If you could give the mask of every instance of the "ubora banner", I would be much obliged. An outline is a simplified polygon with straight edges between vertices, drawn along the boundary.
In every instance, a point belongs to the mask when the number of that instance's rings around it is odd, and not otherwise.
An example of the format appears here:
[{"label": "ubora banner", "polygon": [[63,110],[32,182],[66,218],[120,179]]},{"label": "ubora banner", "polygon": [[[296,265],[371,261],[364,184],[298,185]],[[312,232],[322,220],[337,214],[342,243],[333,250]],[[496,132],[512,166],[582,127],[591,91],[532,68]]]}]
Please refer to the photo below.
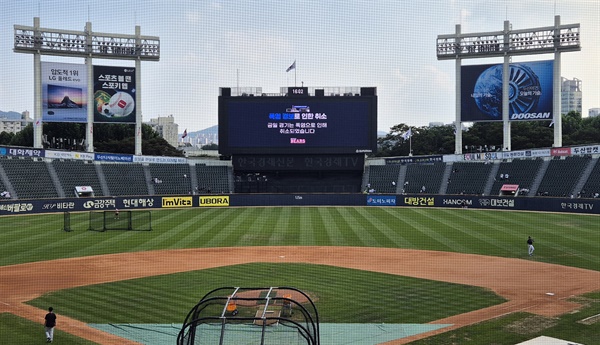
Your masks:
[{"label": "ubora banner", "polygon": [[200,196],[199,199],[199,206],[202,207],[225,207],[229,206],[229,196],[227,195],[218,195],[220,196],[214,195],[216,196]]}]

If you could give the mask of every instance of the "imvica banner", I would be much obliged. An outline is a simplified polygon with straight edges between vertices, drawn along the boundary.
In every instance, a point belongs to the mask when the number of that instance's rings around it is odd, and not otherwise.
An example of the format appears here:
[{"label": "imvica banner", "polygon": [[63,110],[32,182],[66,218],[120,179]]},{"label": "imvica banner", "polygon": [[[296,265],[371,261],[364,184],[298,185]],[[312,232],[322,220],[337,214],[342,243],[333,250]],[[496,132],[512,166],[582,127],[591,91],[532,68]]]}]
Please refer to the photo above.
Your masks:
[{"label": "imvica banner", "polygon": [[93,72],[94,92],[94,122],[115,123],[135,123],[136,115],[136,106],[135,102],[136,96],[135,68],[131,67],[94,66]]},{"label": "imvica banner", "polygon": [[162,197],[162,208],[171,208],[188,207],[192,207],[193,205],[193,201],[191,196],[187,197]]}]

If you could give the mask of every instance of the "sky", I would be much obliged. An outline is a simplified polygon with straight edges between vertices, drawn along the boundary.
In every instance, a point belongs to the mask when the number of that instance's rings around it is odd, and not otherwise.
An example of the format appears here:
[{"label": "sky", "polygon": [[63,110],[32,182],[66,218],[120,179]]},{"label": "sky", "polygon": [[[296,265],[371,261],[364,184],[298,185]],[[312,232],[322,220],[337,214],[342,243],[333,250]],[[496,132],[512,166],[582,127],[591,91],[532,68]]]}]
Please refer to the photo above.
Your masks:
[{"label": "sky", "polygon": [[[87,21],[91,23],[93,32],[134,35],[136,25],[140,26],[142,35],[159,36],[161,45],[160,62],[143,61],[138,86],[142,99],[141,109],[144,123],[155,117],[173,115],[180,131],[196,131],[218,124],[218,96],[220,87],[262,87],[263,92],[276,93],[284,86],[334,87],[339,86],[376,87],[378,96],[378,130],[385,131],[400,123],[423,127],[432,122],[452,123],[455,118],[455,60],[437,60],[435,44],[438,35],[454,33],[458,23],[463,33],[502,31],[507,19],[515,30],[554,26],[554,15],[560,15],[562,24],[581,24],[581,51],[562,53],[562,77],[582,80],[583,116],[587,116],[589,108],[600,108],[600,0],[364,0],[262,0],[247,1],[237,0],[106,0],[102,1],[30,0],[0,0],[0,81],[0,111],[33,112],[33,55],[13,52],[14,25],[33,26],[33,17],[39,17],[42,28],[83,31]],[[133,61],[93,59],[93,65],[135,66]],[[42,61],[84,64],[84,59],[48,56],[42,56]],[[501,58],[463,59],[463,65],[501,63]],[[513,57],[513,62],[553,59],[553,54]],[[296,70],[285,71],[296,60]]]}]

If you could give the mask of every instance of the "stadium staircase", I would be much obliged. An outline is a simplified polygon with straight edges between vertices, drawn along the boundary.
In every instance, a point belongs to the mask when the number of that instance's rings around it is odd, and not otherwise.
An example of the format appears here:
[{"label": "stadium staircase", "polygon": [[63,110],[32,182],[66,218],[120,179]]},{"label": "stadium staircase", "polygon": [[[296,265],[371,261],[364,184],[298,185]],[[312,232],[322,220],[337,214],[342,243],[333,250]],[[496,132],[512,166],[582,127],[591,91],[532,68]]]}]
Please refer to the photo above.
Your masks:
[{"label": "stadium staircase", "polygon": [[369,183],[370,175],[370,171],[371,165],[369,165],[365,167],[363,174],[362,182],[361,187],[361,191],[365,191],[367,188],[367,184]]},{"label": "stadium staircase", "polygon": [[446,194],[452,171],[453,163],[448,163],[450,164],[446,164],[440,187],[439,194]]},{"label": "stadium staircase", "polygon": [[396,192],[394,193],[398,194],[402,193],[404,181],[406,180],[407,170],[407,165],[402,165],[400,169],[398,179],[396,182]]},{"label": "stadium staircase", "polygon": [[224,193],[228,193],[233,190],[232,181],[228,176],[232,174],[231,167],[220,165],[213,166],[201,165],[195,165],[199,193],[215,193],[219,194]]},{"label": "stadium staircase", "polygon": [[446,163],[423,163],[419,164],[411,164],[407,166],[406,175],[402,188],[404,188],[406,193],[422,193],[422,187],[425,186],[425,190],[424,193],[431,194],[436,194],[440,190],[445,170]]},{"label": "stadium staircase", "polygon": [[104,174],[104,172],[100,163],[94,163],[94,165],[100,186],[102,191],[102,195],[105,196],[111,196],[110,191],[108,185],[106,181],[106,177]]},{"label": "stadium staircase", "polygon": [[550,160],[543,160],[541,165],[530,188],[529,196],[533,196],[537,195],[540,186],[544,176],[545,175],[550,163]]},{"label": "stadium staircase", "polygon": [[7,191],[10,193],[11,199],[15,199],[18,197],[8,177],[1,164],[0,165],[0,187],[1,191]]},{"label": "stadium staircase", "polygon": [[[583,188],[589,179],[592,173],[592,172],[597,165],[598,158],[594,159],[589,159],[589,161],[587,165],[583,171],[582,172],[580,180],[577,183],[571,193],[571,194],[576,195],[587,194],[587,192],[588,191]],[[581,192],[585,190],[586,193]],[[597,173],[596,176],[597,178]]]},{"label": "stadium staircase", "polygon": [[29,158],[10,158],[6,159],[1,159],[0,161],[9,180],[10,180],[15,192],[13,196],[20,199],[47,198],[56,198],[59,196],[57,189],[49,172],[48,166],[45,161]]},{"label": "stadium staircase", "polygon": [[65,198],[65,193],[61,185],[61,183],[55,170],[51,162],[45,162],[46,164],[47,169],[52,182],[58,194],[58,197],[63,198]]},{"label": "stadium staircase", "polygon": [[51,173],[56,174],[60,185],[59,188],[59,193],[62,192],[63,196],[60,197],[71,197],[75,196],[74,190],[76,186],[88,186],[92,187],[95,196],[104,196],[99,180],[94,162],[67,160],[53,160],[49,166]]},{"label": "stadium staircase", "polygon": [[[190,166],[187,164],[149,164],[147,167],[148,174],[147,179],[149,182],[149,188],[152,187],[156,195],[183,195],[192,193],[194,176],[190,172]],[[157,183],[153,180],[157,178],[156,179],[161,182]]]},{"label": "stadium staircase", "polygon": [[454,162],[447,191],[448,194],[457,194],[480,195],[482,194],[490,176],[490,172],[493,164],[489,164],[477,162]]},{"label": "stadium staircase", "polygon": [[[376,193],[387,193],[391,194],[396,192],[397,186],[397,182],[399,178],[400,169],[401,165],[370,165],[370,171],[369,180],[370,188],[375,190]],[[395,186],[392,182],[396,182]],[[368,187],[365,189],[369,189]]]},{"label": "stadium staircase", "polygon": [[138,163],[113,163],[109,164],[103,164],[102,167],[111,196],[149,195],[145,173],[142,165]]},{"label": "stadium staircase", "polygon": [[595,161],[594,167],[590,174],[587,178],[586,182],[582,188],[582,197],[593,197],[595,193],[600,193],[600,158],[596,158],[592,161]]},{"label": "stadium staircase", "polygon": [[[190,180],[192,191],[196,191],[197,192],[199,190],[197,172],[194,165],[188,165],[187,168],[189,171]],[[233,176],[230,176],[231,180],[231,184],[233,184]]]},{"label": "stadium staircase", "polygon": [[493,177],[497,175],[500,167],[500,163],[495,161],[492,165],[492,167],[489,175],[488,180],[485,186],[483,194],[488,196],[491,195],[492,189],[496,180],[496,179]]},{"label": "stadium staircase", "polygon": [[[541,165],[543,164],[543,160],[539,159],[515,159],[510,162],[502,162],[498,163],[498,169],[492,174],[493,180],[492,188],[487,195],[499,195],[501,187],[505,184],[518,184],[520,189],[528,189],[531,191],[525,194],[520,193],[519,195],[526,195],[530,194],[533,189],[534,182],[536,177],[539,173]],[[501,175],[504,176],[508,174],[510,178],[502,178]]]},{"label": "stadium staircase", "polygon": [[156,195],[156,193],[152,179],[152,175],[149,168],[145,166],[143,166],[144,175],[146,183],[146,186],[150,195]]},{"label": "stadium staircase", "polygon": [[588,157],[572,157],[574,156],[557,159],[552,159],[549,163],[548,168],[540,184],[539,191],[545,196],[567,197],[571,196],[576,184],[580,179],[583,171],[591,159]]}]

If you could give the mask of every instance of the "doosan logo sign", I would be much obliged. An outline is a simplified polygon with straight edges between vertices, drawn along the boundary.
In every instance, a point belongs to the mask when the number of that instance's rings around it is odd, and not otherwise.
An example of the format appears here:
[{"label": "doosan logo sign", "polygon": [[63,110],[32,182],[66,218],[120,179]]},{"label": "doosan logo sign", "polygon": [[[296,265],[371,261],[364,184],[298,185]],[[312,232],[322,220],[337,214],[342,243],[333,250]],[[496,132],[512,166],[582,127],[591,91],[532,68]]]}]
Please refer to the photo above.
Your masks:
[{"label": "doosan logo sign", "polygon": [[511,120],[532,120],[547,119],[551,119],[551,113],[549,112],[541,112],[539,113],[515,113],[511,115]]}]

